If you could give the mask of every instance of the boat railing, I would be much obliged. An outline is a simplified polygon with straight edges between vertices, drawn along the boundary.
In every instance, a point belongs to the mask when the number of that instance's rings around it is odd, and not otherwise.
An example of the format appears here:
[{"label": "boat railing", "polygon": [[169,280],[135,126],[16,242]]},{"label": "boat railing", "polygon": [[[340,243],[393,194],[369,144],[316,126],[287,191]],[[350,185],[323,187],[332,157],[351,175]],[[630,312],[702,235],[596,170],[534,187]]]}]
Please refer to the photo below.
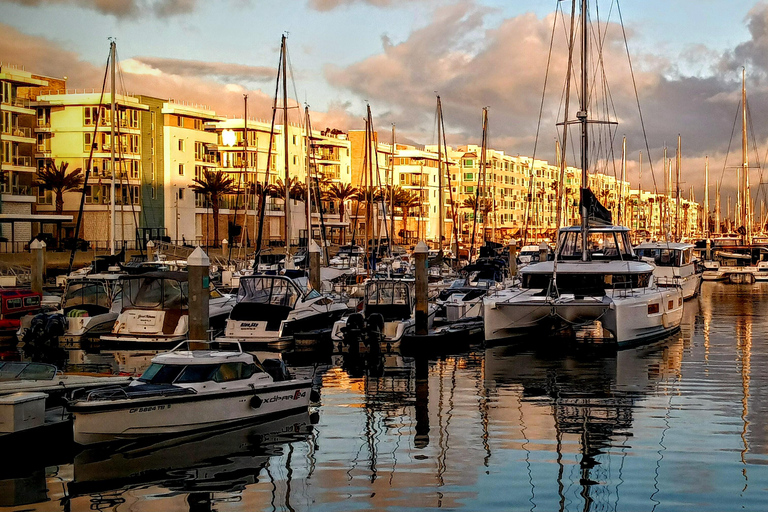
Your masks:
[{"label": "boat railing", "polygon": [[81,390],[85,393],[84,399],[73,393],[73,401],[85,401],[87,402],[120,400],[162,396],[172,396],[184,394],[194,394],[198,392],[195,389],[170,385],[163,385],[144,384],[137,386],[112,386],[94,389],[89,391]]},{"label": "boat railing", "polygon": [[[184,340],[167,352],[170,353],[185,351],[192,352],[202,350],[214,350],[224,352],[231,352],[235,355],[243,354],[243,350],[239,341],[214,341],[192,340]],[[228,350],[224,349],[225,346],[233,346],[237,348]]]}]

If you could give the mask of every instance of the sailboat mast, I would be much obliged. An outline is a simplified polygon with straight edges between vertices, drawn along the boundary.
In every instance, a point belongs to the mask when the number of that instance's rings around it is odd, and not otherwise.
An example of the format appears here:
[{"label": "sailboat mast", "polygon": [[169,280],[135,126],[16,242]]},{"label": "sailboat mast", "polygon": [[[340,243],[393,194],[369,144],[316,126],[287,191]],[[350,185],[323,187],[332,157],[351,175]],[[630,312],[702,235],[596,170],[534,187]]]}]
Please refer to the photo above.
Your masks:
[{"label": "sailboat mast", "polygon": [[716,194],[715,217],[715,234],[721,234],[720,222],[721,223],[721,208],[720,185],[719,180],[716,184]]},{"label": "sailboat mast", "polygon": [[622,155],[621,178],[619,185],[619,189],[618,214],[619,225],[623,226],[625,223],[624,192],[624,185],[626,178],[626,136],[624,136],[622,142]]},{"label": "sailboat mast", "polygon": [[[390,186],[389,202],[390,222],[391,229],[390,230],[390,239],[388,247],[390,258],[392,255],[392,246],[394,242],[394,232],[395,228],[394,211],[394,202],[395,198],[394,189],[394,162],[396,145],[395,140],[395,124],[392,122],[391,129],[391,148],[390,171],[390,178],[389,182]],[[403,228],[405,233],[405,225]]]},{"label": "sailboat mast", "polygon": [[[115,87],[115,72],[116,50],[116,44],[113,39],[110,43],[110,70],[111,88],[110,121],[110,166],[111,170],[110,201],[111,214],[110,233],[110,254],[115,255],[116,205],[115,196],[116,190],[115,181],[116,177],[115,168],[115,125],[116,119],[115,112],[116,108]],[[175,235],[178,240],[178,232]]]},{"label": "sailboat mast", "polygon": [[483,203],[481,203],[484,211],[483,218],[483,235],[482,233],[483,244],[486,241],[487,219],[491,206],[488,202],[488,191],[486,169],[487,130],[488,124],[488,112],[487,108],[483,108],[483,124],[481,146],[480,171],[482,180],[482,187]]},{"label": "sailboat mast", "polygon": [[437,99],[437,116],[438,114],[437,125],[438,155],[438,235],[438,260],[442,262],[443,250],[444,212],[443,201],[443,176],[442,153],[442,133],[441,129],[442,113],[440,96],[438,94]]},{"label": "sailboat mast", "polygon": [[742,68],[742,143],[743,183],[739,185],[743,187],[743,199],[740,212],[742,225],[746,231],[744,235],[744,243],[749,245],[752,241],[752,226],[750,196],[749,169],[747,129],[747,115],[745,75],[745,68]]},{"label": "sailboat mast", "polygon": [[705,238],[709,239],[709,214],[710,210],[709,205],[709,171],[708,154],[705,158],[705,185],[704,208],[704,223],[703,230]]},{"label": "sailboat mast", "polygon": [[681,137],[679,133],[678,137],[676,155],[676,202],[675,225],[675,241],[679,242],[681,233],[679,225],[680,219],[680,207],[681,201],[680,192],[681,162]]},{"label": "sailboat mast", "polygon": [[588,124],[587,117],[588,95],[588,76],[587,72],[588,44],[587,0],[582,0],[581,5],[581,12],[582,16],[581,23],[582,48],[581,63],[581,87],[580,108],[577,117],[581,125],[581,160],[582,174],[581,178],[582,194],[581,208],[582,254],[582,261],[588,261],[588,213],[585,199],[586,193],[589,187],[588,180]]},{"label": "sailboat mast", "polygon": [[305,105],[305,129],[306,135],[305,139],[306,147],[306,165],[305,169],[306,173],[305,181],[306,183],[306,195],[305,199],[306,213],[307,239],[307,249],[309,252],[309,243],[313,238],[312,234],[311,211],[311,157],[311,138],[309,112],[308,105]]},{"label": "sailboat mast", "polygon": [[283,127],[284,149],[284,165],[285,169],[284,176],[285,200],[284,217],[285,228],[286,268],[292,268],[291,254],[290,245],[291,240],[290,233],[291,224],[290,205],[290,178],[289,167],[288,116],[287,93],[287,79],[286,36],[282,35],[282,83],[283,105]]},{"label": "sailboat mast", "polygon": [[[247,236],[247,218],[248,206],[250,198],[250,191],[248,175],[248,111],[247,104],[248,94],[243,94],[244,104],[244,122],[243,145],[243,177],[246,189],[243,210],[243,224],[241,232],[241,247],[245,247],[245,243]],[[233,244],[230,244],[230,259],[231,257],[231,249]],[[235,223],[237,219],[237,215],[235,211]],[[235,206],[237,209],[237,202]]]}]

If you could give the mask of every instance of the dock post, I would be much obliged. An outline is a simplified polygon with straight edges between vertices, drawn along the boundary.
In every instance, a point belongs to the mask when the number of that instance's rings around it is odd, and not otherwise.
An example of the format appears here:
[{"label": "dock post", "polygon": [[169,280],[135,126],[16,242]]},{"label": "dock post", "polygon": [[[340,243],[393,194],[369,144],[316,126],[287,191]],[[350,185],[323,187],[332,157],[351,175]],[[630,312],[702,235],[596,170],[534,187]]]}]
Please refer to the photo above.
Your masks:
[{"label": "dock post", "polygon": [[45,242],[35,239],[30,243],[30,249],[32,254],[31,265],[31,290],[42,294],[43,290],[43,286],[45,269],[45,252],[46,246]]},{"label": "dock post", "polygon": [[706,247],[705,258],[707,261],[711,261],[711,242],[709,238],[707,238],[706,241]]},{"label": "dock post", "polygon": [[320,272],[321,264],[320,265],[321,255],[321,247],[311,238],[308,245],[309,255],[309,277],[312,288],[316,290],[321,291],[322,284]]},{"label": "dock post", "polygon": [[542,241],[539,247],[539,262],[543,262],[547,261],[548,257],[548,253],[549,247],[546,243],[547,242]]},{"label": "dock post", "polygon": [[417,335],[428,335],[428,302],[427,298],[428,288],[427,261],[428,247],[424,241],[419,241],[416,246],[413,252],[415,260],[415,330]]},{"label": "dock post", "polygon": [[508,261],[509,269],[509,274],[510,278],[514,278],[517,274],[517,243],[515,239],[512,239],[509,248],[509,263]]},{"label": "dock post", "polygon": [[209,285],[209,271],[210,261],[208,255],[198,246],[187,259],[189,294],[189,332],[188,339],[196,341],[207,341],[209,325],[209,300],[210,296]]}]

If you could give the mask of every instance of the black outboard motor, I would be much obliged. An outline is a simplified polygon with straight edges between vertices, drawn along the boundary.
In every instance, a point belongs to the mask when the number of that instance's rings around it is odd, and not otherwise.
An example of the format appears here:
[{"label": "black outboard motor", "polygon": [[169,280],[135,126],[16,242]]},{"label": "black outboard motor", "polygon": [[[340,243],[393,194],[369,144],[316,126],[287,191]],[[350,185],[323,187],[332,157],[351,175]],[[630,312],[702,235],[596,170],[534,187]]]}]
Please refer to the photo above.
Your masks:
[{"label": "black outboard motor", "polygon": [[66,352],[59,347],[59,337],[64,334],[67,325],[67,321],[64,315],[58,313],[52,314],[41,313],[34,316],[30,322],[30,326],[24,334],[22,341],[24,345],[23,349],[26,357],[30,357],[33,361],[50,363],[60,366],[66,358]]},{"label": "black outboard motor", "polygon": [[383,316],[379,313],[373,313],[366,319],[366,333],[367,335],[364,341],[369,348],[373,351],[378,351],[380,347],[380,343],[384,340],[384,328],[385,324]]},{"label": "black outboard motor", "polygon": [[362,341],[365,335],[365,319],[361,313],[353,313],[348,318],[345,327],[341,328],[342,334],[343,335],[342,342],[345,345],[349,347],[350,352],[357,352],[359,348],[359,342]]}]

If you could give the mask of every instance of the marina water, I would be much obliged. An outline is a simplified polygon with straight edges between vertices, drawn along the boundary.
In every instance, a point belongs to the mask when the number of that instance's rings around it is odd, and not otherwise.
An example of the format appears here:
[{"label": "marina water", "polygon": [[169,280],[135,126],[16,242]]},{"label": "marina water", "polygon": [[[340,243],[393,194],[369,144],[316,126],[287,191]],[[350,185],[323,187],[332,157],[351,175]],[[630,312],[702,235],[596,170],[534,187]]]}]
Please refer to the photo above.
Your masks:
[{"label": "marina water", "polygon": [[[317,511],[450,509],[495,511],[508,510],[764,510],[768,476],[768,432],[765,428],[768,385],[765,368],[768,361],[768,283],[741,285],[703,283],[700,296],[686,303],[681,333],[655,343],[622,350],[547,345],[540,340],[485,348],[478,344],[465,353],[418,358],[393,355],[373,358],[294,353],[285,356],[299,373],[313,374],[321,389],[321,404],[309,412],[261,425],[251,425],[177,438],[82,449],[69,446],[16,446],[13,458],[4,457],[0,475],[0,506],[15,510],[122,510]],[[115,370],[134,371],[149,363],[150,351],[91,354],[71,353],[72,363],[111,365]]]}]

